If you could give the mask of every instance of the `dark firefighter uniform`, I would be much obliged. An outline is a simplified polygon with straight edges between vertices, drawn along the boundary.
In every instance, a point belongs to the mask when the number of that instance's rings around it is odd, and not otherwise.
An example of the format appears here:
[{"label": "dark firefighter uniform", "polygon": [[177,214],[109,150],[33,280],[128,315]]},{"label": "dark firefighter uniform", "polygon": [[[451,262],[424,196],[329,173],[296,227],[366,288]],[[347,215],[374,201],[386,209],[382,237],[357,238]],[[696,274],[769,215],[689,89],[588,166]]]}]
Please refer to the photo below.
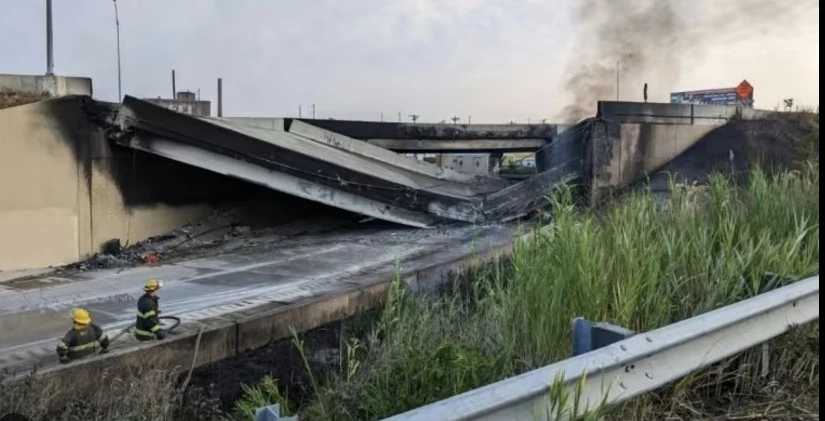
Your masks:
[{"label": "dark firefighter uniform", "polygon": [[82,358],[95,353],[98,344],[102,353],[108,352],[109,339],[106,333],[98,326],[92,323],[88,311],[81,309],[75,309],[72,316],[73,322],[73,326],[58,343],[56,350],[61,362],[68,362],[72,360]]},{"label": "dark firefighter uniform", "polygon": [[152,279],[148,281],[144,287],[145,294],[140,297],[137,304],[137,316],[135,328],[135,336],[138,340],[143,341],[157,339],[162,339],[166,336],[161,327],[158,316],[160,312],[158,302],[158,297],[154,294],[162,285],[160,281]]}]

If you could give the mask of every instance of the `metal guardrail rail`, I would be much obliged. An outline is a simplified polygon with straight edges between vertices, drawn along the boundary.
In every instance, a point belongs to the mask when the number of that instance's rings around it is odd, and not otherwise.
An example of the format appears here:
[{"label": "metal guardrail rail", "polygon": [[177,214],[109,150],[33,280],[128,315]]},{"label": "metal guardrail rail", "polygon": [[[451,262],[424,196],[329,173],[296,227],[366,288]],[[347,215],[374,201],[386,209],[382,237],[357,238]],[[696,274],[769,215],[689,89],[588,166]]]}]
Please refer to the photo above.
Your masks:
[{"label": "metal guardrail rail", "polygon": [[573,403],[573,396],[578,392],[579,408],[597,408],[602,404],[616,404],[655,389],[704,367],[769,340],[797,326],[819,319],[819,275],[798,282],[722,308],[651,331],[637,334],[629,338],[590,352],[385,419],[385,421],[439,421],[551,420],[549,394],[550,384],[557,378],[569,393],[565,409],[569,410]]}]

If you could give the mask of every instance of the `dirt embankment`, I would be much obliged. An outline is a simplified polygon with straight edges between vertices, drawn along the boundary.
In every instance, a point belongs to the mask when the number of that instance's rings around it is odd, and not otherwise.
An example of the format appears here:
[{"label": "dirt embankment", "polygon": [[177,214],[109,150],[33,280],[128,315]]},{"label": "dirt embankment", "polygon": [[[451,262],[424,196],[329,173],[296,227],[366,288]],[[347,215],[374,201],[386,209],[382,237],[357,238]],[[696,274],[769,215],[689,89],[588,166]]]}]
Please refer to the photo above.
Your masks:
[{"label": "dirt embankment", "polygon": [[819,115],[814,113],[776,113],[772,118],[756,120],[735,121],[715,129],[692,147],[651,176],[650,184],[654,191],[666,190],[669,176],[673,175],[681,182],[703,184],[712,172],[722,172],[733,173],[740,177],[744,178],[754,165],[759,165],[768,171],[780,169],[799,169],[811,161],[819,161]]},{"label": "dirt embankment", "polygon": [[47,92],[37,93],[23,92],[6,89],[0,89],[0,109],[3,109],[26,104],[37,102],[48,99],[50,97]]}]

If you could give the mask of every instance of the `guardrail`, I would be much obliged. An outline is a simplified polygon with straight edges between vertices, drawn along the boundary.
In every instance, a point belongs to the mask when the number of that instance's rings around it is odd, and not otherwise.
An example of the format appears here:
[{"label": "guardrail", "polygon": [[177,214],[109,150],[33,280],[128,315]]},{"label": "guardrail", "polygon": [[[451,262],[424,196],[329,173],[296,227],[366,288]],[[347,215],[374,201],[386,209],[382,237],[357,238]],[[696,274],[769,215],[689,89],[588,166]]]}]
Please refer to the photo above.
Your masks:
[{"label": "guardrail", "polygon": [[629,338],[578,356],[385,419],[385,421],[431,421],[551,420],[555,411],[551,411],[550,384],[557,380],[573,396],[579,398],[555,403],[569,412],[577,399],[578,408],[595,409],[604,404],[616,404],[655,389],[695,371],[783,334],[795,326],[816,320],[819,316],[819,275],[795,283],[725,307],[652,331],[637,334]]}]

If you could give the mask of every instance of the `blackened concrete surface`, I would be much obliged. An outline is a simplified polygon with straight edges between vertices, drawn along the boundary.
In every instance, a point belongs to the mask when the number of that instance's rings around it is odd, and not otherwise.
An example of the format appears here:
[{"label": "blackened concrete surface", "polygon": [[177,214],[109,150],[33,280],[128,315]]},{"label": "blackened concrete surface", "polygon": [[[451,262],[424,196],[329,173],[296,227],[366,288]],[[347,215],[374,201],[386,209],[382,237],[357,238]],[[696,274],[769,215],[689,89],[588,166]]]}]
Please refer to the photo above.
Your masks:
[{"label": "blackened concrete surface", "polygon": [[[122,356],[159,346],[168,351],[169,359],[183,365],[191,364],[197,329],[204,327],[196,365],[209,363],[287,336],[291,327],[301,331],[329,323],[371,307],[382,300],[389,283],[398,272],[407,283],[420,288],[434,288],[452,272],[484,260],[508,248],[517,229],[514,225],[460,226],[426,230],[407,229],[376,223],[359,229],[345,229],[320,235],[292,238],[247,250],[160,266],[86,272],[46,277],[32,284],[0,285],[0,326],[4,333],[0,347],[0,368],[29,369],[36,366],[45,367],[45,372],[81,369],[112,363]],[[145,279],[158,278],[165,280],[160,303],[163,314],[180,317],[183,325],[166,341],[139,346],[129,333],[117,337],[113,344],[114,354],[64,366],[54,367],[56,341],[70,327],[69,314],[72,307],[81,306],[90,310],[95,321],[113,336],[134,323],[136,301]]]},{"label": "blackened concrete surface", "polygon": [[334,120],[330,119],[284,119],[284,126],[288,130],[292,120],[298,120],[357,139],[427,139],[431,140],[484,139],[499,139],[552,138],[556,133],[557,126],[552,124],[441,124],[390,122],[358,121]]},{"label": "blackened concrete surface", "polygon": [[397,152],[412,153],[447,152],[454,153],[503,152],[534,152],[548,144],[548,139],[526,139],[469,139],[447,140],[417,139],[366,139],[368,143]]}]

